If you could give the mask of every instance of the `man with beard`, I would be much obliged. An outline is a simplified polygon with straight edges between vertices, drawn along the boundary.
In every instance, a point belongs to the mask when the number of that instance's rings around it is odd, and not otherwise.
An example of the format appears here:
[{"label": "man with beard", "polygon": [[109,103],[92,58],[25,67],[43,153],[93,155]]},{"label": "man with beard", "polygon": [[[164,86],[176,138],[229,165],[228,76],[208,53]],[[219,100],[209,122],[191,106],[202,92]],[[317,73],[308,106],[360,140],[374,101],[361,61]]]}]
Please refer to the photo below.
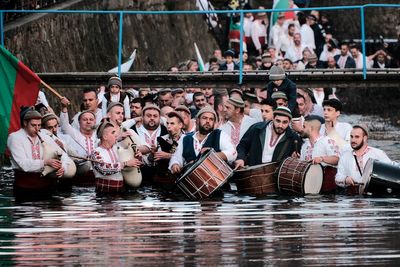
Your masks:
[{"label": "man with beard", "polygon": [[356,64],[354,60],[351,56],[349,52],[349,45],[346,43],[342,43],[341,46],[340,55],[335,55],[334,58],[336,61],[340,69],[351,68],[356,68]]},{"label": "man with beard", "polygon": [[196,160],[200,154],[204,153],[208,148],[213,148],[219,157],[228,162],[232,162],[236,156],[236,151],[228,136],[220,130],[214,128],[217,118],[217,113],[209,106],[202,108],[197,115],[196,122],[198,131],[192,134],[188,134],[179,140],[178,146],[170,161],[169,168],[173,174],[179,174],[181,171],[183,166]]},{"label": "man with beard", "polygon": [[353,186],[357,184],[362,183],[362,174],[364,170],[365,165],[370,158],[375,159],[387,163],[391,163],[391,161],[388,157],[385,152],[379,149],[368,146],[368,128],[364,125],[354,125],[351,131],[350,138],[351,146],[352,150],[347,150],[341,154],[340,159],[338,164],[338,168],[335,180],[337,185],[342,187]]},{"label": "man with beard", "polygon": [[254,124],[245,134],[237,147],[238,156],[235,162],[235,169],[243,168],[246,165],[252,166],[264,163],[280,161],[290,156],[295,152],[299,153],[302,142],[301,139],[289,126],[292,115],[290,111],[287,107],[279,107],[275,109],[272,121],[267,121]]},{"label": "man with beard", "polygon": [[[37,193],[37,197],[42,194],[49,194],[57,182],[57,179],[42,176],[41,174],[45,166],[49,166],[55,169],[55,176],[60,177],[64,176],[64,171],[61,160],[55,159],[44,159],[44,151],[43,142],[53,147],[57,147],[53,139],[44,134],[40,135],[41,121],[42,117],[40,113],[27,107],[21,110],[20,119],[21,117],[21,129],[10,134],[7,141],[7,146],[11,154],[11,164],[15,174],[14,187],[15,193],[22,196],[26,193]],[[61,153],[63,151],[56,151]]]},{"label": "man with beard", "polygon": [[311,115],[306,117],[304,123],[304,129],[302,133],[303,137],[308,139],[303,143],[300,154],[300,160],[311,161],[315,164],[321,164],[324,166],[328,165],[335,166],[337,165],[339,158],[339,149],[334,140],[326,136],[321,136],[320,133],[321,124],[325,121],[321,116]]},{"label": "man with beard", "polygon": [[237,97],[231,97],[224,103],[224,113],[226,122],[222,125],[219,128],[229,136],[232,143],[236,148],[240,140],[251,125],[256,124],[257,120],[246,115],[244,113],[245,104],[241,98]]},{"label": "man with beard", "polygon": [[143,116],[143,121],[140,127],[133,126],[132,129],[138,134],[140,139],[144,140],[146,144],[150,149],[150,153],[143,156],[144,166],[141,168],[142,172],[143,178],[151,180],[154,176],[155,170],[154,166],[157,164],[154,157],[154,153],[159,150],[159,146],[157,138],[168,133],[166,127],[160,124],[160,108],[153,104],[149,104],[143,108],[142,114]]},{"label": "man with beard", "polygon": [[[99,102],[98,99],[98,95],[96,91],[97,90],[90,88],[92,89],[85,89],[83,90],[82,101],[81,106],[82,110],[89,110],[93,112],[95,114],[96,118],[96,125],[99,125],[103,116],[102,111],[98,106]],[[72,123],[71,124],[74,128],[79,129],[79,123],[78,118],[81,113],[82,112],[78,112],[72,119]]]},{"label": "man with beard", "polygon": [[289,59],[293,62],[296,62],[302,59],[303,57],[303,50],[307,47],[301,44],[301,37],[300,33],[295,33],[293,38],[293,42],[289,47],[286,52],[285,57]]}]

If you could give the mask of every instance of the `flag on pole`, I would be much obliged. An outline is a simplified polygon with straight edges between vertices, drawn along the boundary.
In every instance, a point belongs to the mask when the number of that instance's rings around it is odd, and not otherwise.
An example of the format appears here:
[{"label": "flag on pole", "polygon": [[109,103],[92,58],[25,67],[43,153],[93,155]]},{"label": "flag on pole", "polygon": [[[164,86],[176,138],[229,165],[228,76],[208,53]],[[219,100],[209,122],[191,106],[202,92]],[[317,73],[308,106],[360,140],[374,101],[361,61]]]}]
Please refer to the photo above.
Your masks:
[{"label": "flag on pole", "polygon": [[36,102],[38,96],[41,79],[18,59],[2,46],[0,46],[0,128],[0,153],[4,153],[7,143],[8,134],[12,133],[20,128],[20,106],[33,106]]},{"label": "flag on pole", "polygon": [[[274,0],[272,9],[288,9],[289,7],[289,0]],[[281,12],[271,12],[270,26],[269,43],[271,43],[271,36],[272,36],[271,32],[272,28],[275,24],[278,19],[279,13]]]},{"label": "flag on pole", "polygon": [[205,67],[204,62],[201,56],[200,52],[196,43],[194,43],[195,50],[196,54],[196,57],[198,62],[199,68],[199,70],[203,72],[204,70],[205,72]]},{"label": "flag on pole", "polygon": [[[135,49],[129,58],[129,60],[121,65],[121,73],[125,73],[129,71],[134,62],[136,58],[136,49]],[[108,72],[111,73],[118,73],[118,66],[116,66],[116,67],[109,70]]]}]

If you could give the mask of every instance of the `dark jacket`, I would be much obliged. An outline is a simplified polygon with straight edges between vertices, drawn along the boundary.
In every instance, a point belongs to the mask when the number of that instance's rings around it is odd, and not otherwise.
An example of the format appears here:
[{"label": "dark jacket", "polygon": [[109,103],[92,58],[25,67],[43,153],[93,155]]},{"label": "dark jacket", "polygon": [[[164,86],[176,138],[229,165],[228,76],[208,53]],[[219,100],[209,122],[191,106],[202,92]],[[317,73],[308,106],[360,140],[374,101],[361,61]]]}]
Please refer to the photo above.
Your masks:
[{"label": "dark jacket", "polygon": [[[220,65],[219,70],[224,71],[228,70],[227,69],[227,65],[228,64],[224,63]],[[240,68],[238,64],[234,62],[234,70],[239,70]]]},{"label": "dark jacket", "polygon": [[280,86],[278,88],[271,80],[267,85],[267,96],[270,100],[273,93],[273,92],[277,91],[281,91],[285,93],[288,99],[288,107],[293,113],[293,111],[297,104],[296,100],[297,96],[296,84],[287,78],[285,78]]},{"label": "dark jacket", "polygon": [[[351,56],[348,56],[345,64],[345,68],[356,68],[356,64],[354,60]],[[337,63],[340,57],[340,55],[335,55],[334,58]]]},{"label": "dark jacket", "polygon": [[[262,153],[263,153],[266,135],[266,128],[272,121],[266,122],[260,122],[253,125],[249,129],[242,138],[239,143],[237,147],[237,152],[238,154],[237,159],[245,160],[245,165],[253,166],[255,165],[262,164]],[[292,155],[294,151],[300,152],[302,141],[300,137],[288,126],[283,136],[275,148],[272,159],[273,162],[280,161]]]}]

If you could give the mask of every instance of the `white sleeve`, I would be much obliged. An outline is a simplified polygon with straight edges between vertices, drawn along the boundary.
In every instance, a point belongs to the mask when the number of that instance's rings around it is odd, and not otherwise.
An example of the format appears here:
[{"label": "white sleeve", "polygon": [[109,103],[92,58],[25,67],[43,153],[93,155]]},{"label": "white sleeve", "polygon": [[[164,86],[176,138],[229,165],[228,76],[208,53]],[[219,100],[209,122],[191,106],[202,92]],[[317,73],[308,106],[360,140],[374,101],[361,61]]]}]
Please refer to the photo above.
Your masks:
[{"label": "white sleeve", "polygon": [[45,94],[43,93],[45,92],[39,91],[38,97],[40,101],[44,106],[49,107],[49,105]]},{"label": "white sleeve", "polygon": [[102,115],[104,119],[105,118],[107,113],[107,101],[105,97],[103,95],[103,98],[101,102]]},{"label": "white sleeve", "polygon": [[221,131],[220,140],[220,148],[222,153],[224,153],[227,158],[227,162],[230,163],[231,163],[235,160],[237,156],[237,152],[234,146],[231,141],[231,138],[225,133]]},{"label": "white sleeve", "polygon": [[178,164],[181,167],[183,167],[184,163],[183,156],[182,157],[183,151],[183,142],[184,136],[182,136],[178,142],[178,145],[174,154],[172,154],[169,164],[169,170],[171,170],[171,168],[174,164]]},{"label": "white sleeve", "polygon": [[122,127],[126,129],[130,129],[132,126],[136,125],[136,120],[134,119],[129,119],[123,122],[122,123]]},{"label": "white sleeve", "polygon": [[68,135],[72,137],[77,143],[78,141],[79,137],[79,131],[70,125],[69,120],[68,113],[66,112],[61,112],[60,115],[60,123],[61,129],[63,133]]},{"label": "white sleeve", "polygon": [[123,102],[124,108],[125,117],[126,119],[130,119],[131,117],[130,110],[130,106],[129,99],[128,95],[127,95],[124,100]]},{"label": "white sleeve", "polygon": [[307,142],[304,142],[302,145],[300,153],[300,160],[303,160],[304,162],[306,153],[306,148]]},{"label": "white sleeve", "polygon": [[348,175],[347,176],[346,169],[346,164],[352,164],[348,162],[347,162],[346,158],[347,158],[345,155],[341,157],[340,156],[337,168],[337,172],[335,177],[335,181],[337,185],[341,187],[345,187],[345,180]]},{"label": "white sleeve", "polygon": [[255,23],[253,23],[251,30],[251,37],[254,45],[257,50],[260,49],[261,49],[261,45],[259,39],[259,35],[257,29],[257,27]]}]

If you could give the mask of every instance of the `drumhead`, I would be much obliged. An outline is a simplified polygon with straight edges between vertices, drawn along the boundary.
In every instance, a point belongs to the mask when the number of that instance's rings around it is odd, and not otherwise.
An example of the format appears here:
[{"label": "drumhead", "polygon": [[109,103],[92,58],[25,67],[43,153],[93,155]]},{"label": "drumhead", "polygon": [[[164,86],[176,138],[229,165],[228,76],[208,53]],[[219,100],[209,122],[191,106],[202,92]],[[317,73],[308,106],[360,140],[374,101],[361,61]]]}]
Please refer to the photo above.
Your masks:
[{"label": "drumhead", "polygon": [[[187,170],[176,180],[177,183],[186,176],[199,166],[213,151],[214,153],[214,149],[211,148],[209,151],[201,156],[200,159],[199,159],[193,163],[185,166],[183,168]],[[188,167],[190,168],[187,168]]]},{"label": "drumhead", "polygon": [[310,164],[310,165],[305,176],[304,181],[303,187],[304,189],[304,194],[316,194],[320,193],[321,187],[322,189],[323,177],[323,169],[321,165],[319,164]]},{"label": "drumhead", "polygon": [[374,166],[374,159],[370,158],[367,162],[364,168],[364,170],[361,179],[362,179],[361,183],[363,184],[359,186],[359,194],[361,195],[365,193],[368,188],[369,183],[371,178],[371,174],[372,174]]}]

